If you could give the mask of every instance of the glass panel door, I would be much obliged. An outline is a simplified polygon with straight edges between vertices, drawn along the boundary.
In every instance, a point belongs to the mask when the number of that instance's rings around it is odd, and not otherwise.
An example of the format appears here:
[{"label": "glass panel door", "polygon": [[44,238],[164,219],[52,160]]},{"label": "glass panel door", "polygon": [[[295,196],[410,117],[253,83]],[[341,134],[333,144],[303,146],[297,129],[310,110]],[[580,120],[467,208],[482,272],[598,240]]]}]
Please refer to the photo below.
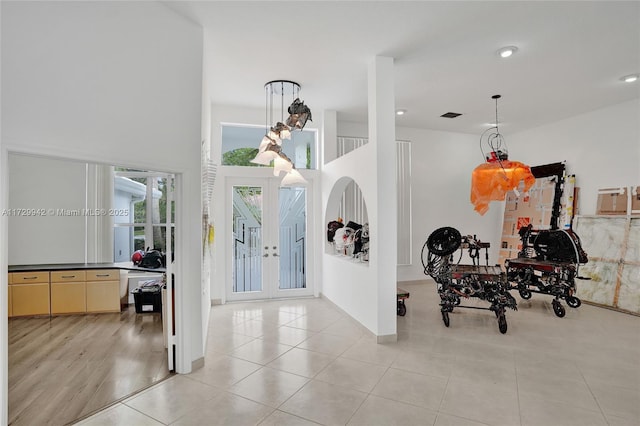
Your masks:
[{"label": "glass panel door", "polygon": [[280,247],[279,272],[279,290],[304,289],[306,286],[306,187],[280,187],[279,192],[279,241]]},{"label": "glass panel door", "polygon": [[232,234],[229,240],[231,257],[231,270],[227,296],[227,300],[241,300],[307,296],[314,295],[309,282],[308,266],[309,240],[307,233],[309,190],[304,187],[280,187],[280,178],[233,178],[228,181],[227,187],[231,195],[232,211],[230,215]]},{"label": "glass panel door", "polygon": [[[263,266],[262,241],[262,233],[264,192],[262,186],[232,185],[232,205],[233,211],[232,218],[233,254],[232,289],[233,293],[263,292],[262,277]],[[256,297],[264,296],[256,294]]]}]

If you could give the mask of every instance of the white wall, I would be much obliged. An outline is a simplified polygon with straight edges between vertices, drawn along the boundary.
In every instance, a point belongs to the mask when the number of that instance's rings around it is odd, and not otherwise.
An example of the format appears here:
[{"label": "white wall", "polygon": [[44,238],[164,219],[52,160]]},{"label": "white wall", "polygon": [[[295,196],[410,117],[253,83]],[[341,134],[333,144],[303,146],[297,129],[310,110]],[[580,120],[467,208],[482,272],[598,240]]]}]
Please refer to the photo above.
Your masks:
[{"label": "white wall", "polygon": [[[177,372],[190,372],[193,361],[203,358],[201,292],[201,242],[200,175],[202,76],[202,29],[156,2],[2,2],[2,62],[2,134],[3,166],[6,166],[6,151],[24,152],[178,173],[177,226],[179,230],[176,243],[176,295],[178,352]],[[0,271],[0,280],[6,293],[6,260],[4,255]],[[7,174],[3,169],[2,194],[6,196]],[[6,325],[6,309],[3,303],[0,316]],[[0,207],[5,209],[7,201],[5,197]],[[6,355],[1,362],[6,367]]]},{"label": "white wall", "polygon": [[[451,226],[459,230],[463,235],[476,234],[480,240],[491,242],[490,264],[498,262],[498,255],[504,203],[492,202],[489,210],[483,217],[474,211],[470,199],[471,171],[483,161],[478,145],[479,136],[457,133],[398,127],[396,127],[396,140],[409,140],[412,146],[411,175],[412,195],[412,265],[397,267],[398,281],[408,281],[429,278],[424,274],[421,259],[422,248],[431,232],[440,227]],[[366,125],[352,122],[338,122],[338,136],[368,137]]]},{"label": "white wall", "polygon": [[640,100],[631,101],[600,109],[526,131],[511,135],[507,138],[510,154],[513,158],[531,165],[539,165],[566,160],[567,173],[576,175],[576,186],[580,188],[578,200],[579,204],[579,214],[588,215],[596,213],[597,190],[601,188],[640,185]]},{"label": "white wall", "polygon": [[[378,297],[377,293],[379,265],[376,263],[382,253],[378,249],[375,254],[370,250],[369,263],[358,263],[332,253],[322,252],[322,294],[374,333],[378,335],[378,311],[377,307]],[[373,171],[374,167],[354,167],[354,164],[375,164],[375,151],[371,143],[332,161],[324,166],[322,177],[322,220],[324,232],[322,245],[326,247],[326,224],[335,219],[335,210],[342,193],[348,182],[347,178],[352,179],[361,189],[370,219],[376,217],[372,207],[374,206],[371,194],[376,191],[375,178]],[[377,222],[375,227],[371,220],[370,225],[370,249],[379,244],[376,240]]]},{"label": "white wall", "polygon": [[86,163],[74,162],[41,157],[18,155],[9,155],[9,208],[17,210],[18,215],[8,217],[9,226],[8,239],[9,249],[8,262],[13,265],[69,263],[85,263],[87,230],[86,225],[86,215],[71,216],[62,212],[85,209],[87,205],[86,194]]}]

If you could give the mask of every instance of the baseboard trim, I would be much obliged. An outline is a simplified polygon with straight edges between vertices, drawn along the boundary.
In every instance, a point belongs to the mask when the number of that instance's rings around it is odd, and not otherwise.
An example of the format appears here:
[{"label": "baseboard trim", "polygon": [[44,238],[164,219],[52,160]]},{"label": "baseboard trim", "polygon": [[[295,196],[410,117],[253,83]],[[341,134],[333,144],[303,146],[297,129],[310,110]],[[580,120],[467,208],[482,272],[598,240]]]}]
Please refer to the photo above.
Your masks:
[{"label": "baseboard trim", "polygon": [[201,357],[193,361],[192,362],[192,368],[191,370],[192,372],[204,367],[205,363],[205,358],[203,357]]},{"label": "baseboard trim", "polygon": [[398,337],[397,333],[393,334],[385,335],[380,335],[376,336],[376,340],[378,344],[390,343],[394,343],[397,342]]},{"label": "baseboard trim", "polygon": [[222,299],[211,299],[211,306],[222,305],[223,303],[222,304]]}]

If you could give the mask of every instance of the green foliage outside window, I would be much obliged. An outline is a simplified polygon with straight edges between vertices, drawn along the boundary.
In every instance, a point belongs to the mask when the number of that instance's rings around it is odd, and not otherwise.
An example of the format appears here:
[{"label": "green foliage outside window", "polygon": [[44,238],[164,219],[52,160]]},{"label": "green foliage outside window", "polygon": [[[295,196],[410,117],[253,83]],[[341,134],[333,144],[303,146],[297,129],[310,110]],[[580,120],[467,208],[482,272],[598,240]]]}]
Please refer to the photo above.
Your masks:
[{"label": "green foliage outside window", "polygon": [[258,148],[245,147],[226,152],[223,154],[222,163],[223,165],[242,166],[246,166],[255,167],[260,165],[250,162],[258,153]]}]

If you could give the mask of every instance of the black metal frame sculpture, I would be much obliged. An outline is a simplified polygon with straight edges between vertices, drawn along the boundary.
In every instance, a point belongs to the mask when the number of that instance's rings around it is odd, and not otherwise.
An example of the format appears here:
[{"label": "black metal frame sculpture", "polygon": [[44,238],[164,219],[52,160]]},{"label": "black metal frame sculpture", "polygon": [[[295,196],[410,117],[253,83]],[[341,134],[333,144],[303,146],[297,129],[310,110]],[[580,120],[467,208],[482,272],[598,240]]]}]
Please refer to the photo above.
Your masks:
[{"label": "black metal frame sculpture", "polygon": [[[499,266],[488,266],[488,253],[489,243],[484,243],[471,236],[462,236],[457,229],[450,227],[444,227],[436,230],[429,236],[422,250],[422,261],[425,274],[429,275],[436,281],[440,302],[442,318],[445,326],[449,327],[450,323],[449,314],[456,307],[474,309],[481,309],[493,311],[497,317],[499,331],[504,334],[507,330],[507,323],[505,314],[506,308],[517,310],[516,302],[509,292],[509,284],[504,273]],[[489,308],[461,305],[461,298],[476,297],[491,304]],[[474,261],[472,265],[460,265],[464,248],[468,250],[469,257]],[[485,249],[486,266],[481,266],[479,261],[481,249]],[[458,249],[462,250],[457,263],[453,263],[453,255]],[[427,252],[427,259],[425,263],[425,248]]]},{"label": "black metal frame sculpture", "polygon": [[566,312],[559,300],[564,299],[569,307],[576,308],[581,305],[580,299],[574,295],[576,291],[575,278],[586,279],[578,276],[579,265],[588,262],[587,255],[582,249],[579,237],[572,230],[536,230],[529,225],[520,229],[519,233],[522,243],[522,248],[518,254],[518,258],[505,260],[508,281],[514,284],[513,289],[517,289],[521,297],[526,300],[530,299],[533,293],[553,295],[552,305],[555,315],[559,317],[564,317]]}]

